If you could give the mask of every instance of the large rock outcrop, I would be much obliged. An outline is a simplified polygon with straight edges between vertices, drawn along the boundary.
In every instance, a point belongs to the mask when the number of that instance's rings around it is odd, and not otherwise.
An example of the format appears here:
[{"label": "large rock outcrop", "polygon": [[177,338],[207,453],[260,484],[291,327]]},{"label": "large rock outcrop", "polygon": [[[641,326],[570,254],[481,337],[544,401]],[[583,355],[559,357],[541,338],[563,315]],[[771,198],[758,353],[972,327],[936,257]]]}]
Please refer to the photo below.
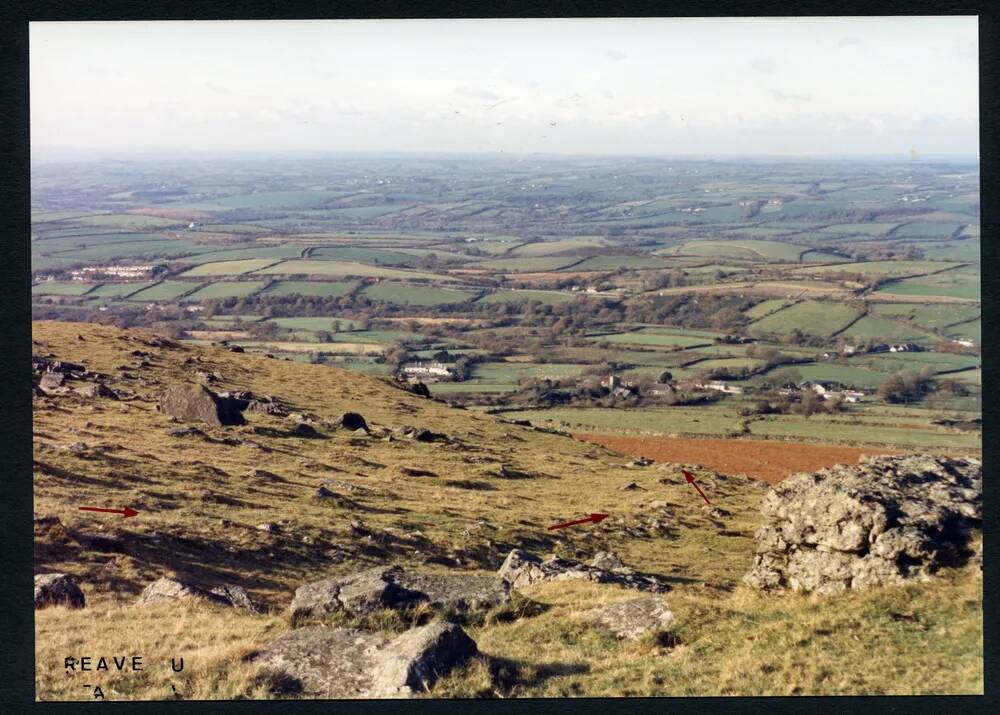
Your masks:
[{"label": "large rock outcrop", "polygon": [[303,585],[296,590],[291,606],[292,623],[300,623],[336,613],[341,613],[361,618],[382,609],[403,610],[418,606],[455,614],[483,611],[507,603],[510,599],[510,586],[497,577],[468,574],[424,574],[406,573],[398,566],[374,568],[346,576],[331,578]]},{"label": "large rock outcrop", "polygon": [[261,668],[284,681],[291,679],[299,685],[303,696],[323,699],[406,697],[431,689],[438,678],[478,653],[476,644],[461,627],[453,623],[439,621],[407,631],[393,640],[381,635],[348,628],[312,627],[295,629],[269,644],[258,656],[257,661]]},{"label": "large rock outcrop", "polygon": [[161,396],[159,406],[163,413],[184,422],[200,421],[217,427],[246,424],[241,409],[247,406],[245,402],[227,397],[222,397],[202,385],[190,384],[180,384],[168,387]]},{"label": "large rock outcrop", "polygon": [[785,588],[803,592],[829,593],[930,577],[940,567],[962,564],[970,555],[971,533],[981,528],[982,464],[978,459],[915,455],[865,458],[856,466],[840,465],[811,474],[794,475],[767,492],[760,507],[765,521],[756,534],[757,546],[753,565],[743,581],[762,590]]}]

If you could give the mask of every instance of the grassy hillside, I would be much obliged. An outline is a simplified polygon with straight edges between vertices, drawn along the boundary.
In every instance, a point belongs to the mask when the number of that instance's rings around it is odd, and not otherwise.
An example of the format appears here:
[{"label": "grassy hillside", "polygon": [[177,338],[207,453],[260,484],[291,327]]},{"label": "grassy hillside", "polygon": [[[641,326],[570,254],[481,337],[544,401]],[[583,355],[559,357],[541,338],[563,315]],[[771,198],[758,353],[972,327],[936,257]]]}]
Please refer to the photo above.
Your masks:
[{"label": "grassy hillside", "polygon": [[[289,628],[287,610],[293,590],[302,583],[387,562],[422,570],[494,571],[511,548],[588,560],[599,550],[614,550],[628,566],[667,578],[674,588],[666,597],[677,616],[677,630],[670,639],[622,644],[572,618],[578,610],[638,595],[607,584],[552,582],[526,591],[544,612],[468,629],[490,661],[508,665],[492,678],[481,660],[439,682],[434,696],[480,696],[897,693],[974,693],[983,691],[981,578],[978,569],[948,573],[933,583],[822,598],[757,594],[739,583],[752,558],[761,484],[696,469],[700,484],[723,514],[710,515],[673,464],[629,469],[626,458],[595,445],[422,399],[377,378],[323,366],[282,361],[205,346],[149,347],[141,335],[99,325],[35,322],[33,351],[116,377],[138,349],[152,354],[133,380],[115,377],[107,382],[139,397],[127,402],[67,396],[34,398],[35,517],[57,516],[61,524],[36,531],[36,571],[74,574],[87,596],[87,609],[50,608],[36,612],[38,698],[89,699],[82,683],[101,684],[110,700],[171,698],[226,698],[271,696],[243,657]],[[373,428],[372,437],[320,426],[318,439],[290,435],[294,420],[247,411],[248,425],[220,429],[198,424],[205,436],[169,436],[175,425],[154,408],[156,396],[166,385],[195,380],[195,371],[220,374],[216,390],[252,390],[333,423],[345,410],[361,412]],[[141,589],[160,575],[176,575],[208,587],[225,582],[240,584],[272,609],[262,616],[194,604],[141,608],[130,604]],[[84,653],[144,653],[152,661],[184,656],[188,665],[180,676],[163,666],[138,674],[92,673],[67,676],[61,665],[68,650]],[[549,532],[545,527],[596,512],[611,515],[599,525]],[[423,427],[448,436],[449,441],[419,443],[392,431],[405,426]],[[131,519],[77,511],[79,505],[134,507],[140,515]],[[345,499],[317,501],[311,495],[325,479]],[[102,546],[86,534],[114,537],[115,549]],[[255,528],[264,522],[278,525],[275,532]],[[360,519],[369,535],[354,535]]]}]

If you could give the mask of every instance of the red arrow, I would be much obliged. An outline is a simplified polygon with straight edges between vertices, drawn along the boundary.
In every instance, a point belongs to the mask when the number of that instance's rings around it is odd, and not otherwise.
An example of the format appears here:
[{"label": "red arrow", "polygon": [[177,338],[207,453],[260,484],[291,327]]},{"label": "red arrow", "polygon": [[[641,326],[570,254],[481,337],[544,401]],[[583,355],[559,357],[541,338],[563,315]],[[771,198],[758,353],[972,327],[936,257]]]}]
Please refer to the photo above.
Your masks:
[{"label": "red arrow", "polygon": [[609,517],[607,514],[593,513],[589,517],[573,521],[548,527],[548,530],[553,530],[586,523],[597,523]]},{"label": "red arrow", "polygon": [[136,516],[139,513],[129,507],[125,507],[124,509],[113,509],[90,507],[79,507],[80,510],[111,513],[122,514],[123,518],[127,518]]},{"label": "red arrow", "polygon": [[693,485],[694,487],[705,501],[706,503],[710,505],[710,502],[701,489],[695,482],[695,480],[692,474],[686,470],[682,469],[682,471],[685,477],[687,482]]}]

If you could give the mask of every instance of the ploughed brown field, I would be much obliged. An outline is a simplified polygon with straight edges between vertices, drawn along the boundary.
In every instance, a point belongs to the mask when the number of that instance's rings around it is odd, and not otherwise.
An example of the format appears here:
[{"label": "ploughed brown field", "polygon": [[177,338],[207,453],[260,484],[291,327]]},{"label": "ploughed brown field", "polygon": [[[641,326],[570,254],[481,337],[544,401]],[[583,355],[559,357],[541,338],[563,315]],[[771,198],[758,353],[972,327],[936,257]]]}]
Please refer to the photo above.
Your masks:
[{"label": "ploughed brown field", "polygon": [[651,437],[630,437],[580,433],[574,437],[598,444],[625,454],[652,459],[656,461],[701,464],[710,469],[729,474],[744,474],[774,484],[795,473],[813,471],[839,464],[856,464],[862,456],[895,454],[899,451],[843,446],[831,446],[773,441],[734,439]]}]

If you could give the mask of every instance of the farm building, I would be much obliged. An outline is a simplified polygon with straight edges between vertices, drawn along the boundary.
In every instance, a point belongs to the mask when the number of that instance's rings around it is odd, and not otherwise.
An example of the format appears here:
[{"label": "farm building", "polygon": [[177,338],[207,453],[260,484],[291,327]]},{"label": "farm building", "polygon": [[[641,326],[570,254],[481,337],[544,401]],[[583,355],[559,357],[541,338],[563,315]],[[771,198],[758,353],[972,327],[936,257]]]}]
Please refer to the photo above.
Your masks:
[{"label": "farm building", "polygon": [[432,378],[437,379],[444,378],[449,379],[455,376],[455,372],[454,367],[440,362],[414,362],[405,364],[401,367],[401,371],[404,376],[409,377]]}]

